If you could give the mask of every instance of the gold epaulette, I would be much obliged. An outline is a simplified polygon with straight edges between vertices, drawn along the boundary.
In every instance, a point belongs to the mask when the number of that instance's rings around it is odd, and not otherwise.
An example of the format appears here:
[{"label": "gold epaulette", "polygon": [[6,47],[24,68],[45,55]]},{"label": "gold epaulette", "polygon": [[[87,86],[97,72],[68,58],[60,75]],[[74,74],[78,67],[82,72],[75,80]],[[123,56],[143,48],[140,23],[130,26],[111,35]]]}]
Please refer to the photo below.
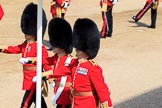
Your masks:
[{"label": "gold epaulette", "polygon": [[89,61],[93,66],[97,66],[98,64],[92,60],[89,60]]},{"label": "gold epaulette", "polygon": [[72,58],[74,57],[70,54],[69,53],[68,57]]},{"label": "gold epaulette", "polygon": [[70,59],[75,59],[76,57],[70,54],[68,54],[68,57],[72,58]]}]

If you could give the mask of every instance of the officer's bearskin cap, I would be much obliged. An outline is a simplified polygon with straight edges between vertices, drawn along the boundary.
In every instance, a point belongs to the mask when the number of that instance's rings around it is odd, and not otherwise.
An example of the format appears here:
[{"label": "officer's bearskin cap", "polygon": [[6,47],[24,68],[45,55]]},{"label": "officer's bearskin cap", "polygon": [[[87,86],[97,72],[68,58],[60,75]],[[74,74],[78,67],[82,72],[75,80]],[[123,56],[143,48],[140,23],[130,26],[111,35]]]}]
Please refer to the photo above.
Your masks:
[{"label": "officer's bearskin cap", "polygon": [[[21,28],[22,32],[26,35],[32,35],[37,36],[37,5],[33,3],[29,3],[25,8],[23,11],[21,18]],[[46,13],[45,15],[44,9],[42,12],[43,12],[42,15],[42,21],[43,19],[42,26],[43,26],[42,29],[42,35],[43,37],[46,29],[47,23]]]},{"label": "officer's bearskin cap", "polygon": [[50,44],[54,47],[56,47],[64,49],[67,53],[71,53],[73,48],[72,43],[72,29],[70,25],[65,19],[59,18],[53,18],[49,23],[48,28],[48,32]]},{"label": "officer's bearskin cap", "polygon": [[86,53],[89,57],[88,59],[92,59],[95,58],[98,52],[100,45],[100,36],[99,31],[96,24],[91,20],[87,18],[79,19],[81,18],[77,19],[74,25],[72,39],[73,37],[73,46],[77,49]]}]

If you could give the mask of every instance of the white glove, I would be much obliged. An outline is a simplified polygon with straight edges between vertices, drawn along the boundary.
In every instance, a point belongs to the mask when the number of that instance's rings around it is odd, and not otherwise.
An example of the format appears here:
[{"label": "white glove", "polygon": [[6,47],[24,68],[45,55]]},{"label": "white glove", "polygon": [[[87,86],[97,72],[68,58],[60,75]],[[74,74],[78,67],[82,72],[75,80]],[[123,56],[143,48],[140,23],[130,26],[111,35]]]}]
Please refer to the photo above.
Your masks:
[{"label": "white glove", "polygon": [[118,1],[119,0],[111,0],[112,4],[116,4]]},{"label": "white glove", "polygon": [[157,0],[152,0],[153,3],[157,2],[155,1]]},{"label": "white glove", "polygon": [[37,82],[37,76],[34,76],[32,80],[32,82],[35,82],[33,83]]},{"label": "white glove", "polygon": [[63,8],[66,8],[71,4],[67,1],[66,1],[63,6]]},{"label": "white glove", "polygon": [[24,64],[29,62],[30,60],[27,58],[22,58],[18,61],[22,64]]}]

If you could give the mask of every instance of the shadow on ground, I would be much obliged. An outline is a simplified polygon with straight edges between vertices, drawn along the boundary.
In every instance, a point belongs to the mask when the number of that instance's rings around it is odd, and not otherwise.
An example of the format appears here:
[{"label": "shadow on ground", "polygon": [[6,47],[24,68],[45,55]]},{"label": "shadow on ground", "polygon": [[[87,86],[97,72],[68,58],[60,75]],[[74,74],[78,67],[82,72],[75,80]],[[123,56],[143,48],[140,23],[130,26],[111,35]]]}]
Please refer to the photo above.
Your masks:
[{"label": "shadow on ground", "polygon": [[134,27],[148,27],[149,25],[145,23],[132,21],[128,21],[129,23],[133,23],[137,25],[135,26],[131,26]]},{"label": "shadow on ground", "polygon": [[116,105],[114,105],[114,108],[162,108],[162,87],[155,89],[146,93],[140,95],[132,98],[126,101],[120,103]]}]

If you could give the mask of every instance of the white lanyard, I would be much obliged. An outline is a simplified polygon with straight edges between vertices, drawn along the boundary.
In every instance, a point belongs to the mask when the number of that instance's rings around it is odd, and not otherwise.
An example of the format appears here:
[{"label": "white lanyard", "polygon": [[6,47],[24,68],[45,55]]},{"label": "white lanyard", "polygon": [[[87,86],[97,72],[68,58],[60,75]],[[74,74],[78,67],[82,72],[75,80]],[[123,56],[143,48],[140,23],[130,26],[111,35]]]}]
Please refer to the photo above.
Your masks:
[{"label": "white lanyard", "polygon": [[26,57],[28,50],[29,45],[28,42],[25,48],[24,54],[24,58],[26,58]]},{"label": "white lanyard", "polygon": [[[56,94],[54,94],[54,96],[52,98],[52,102],[55,107],[56,103],[56,102],[59,97],[61,94],[65,86],[67,78],[67,76],[62,76],[61,79],[59,87],[57,90]],[[68,66],[70,64],[71,60],[70,56],[69,58],[68,56],[64,64],[64,66]],[[60,59],[59,57],[56,63],[55,69],[58,68],[58,64],[59,64]]]}]

